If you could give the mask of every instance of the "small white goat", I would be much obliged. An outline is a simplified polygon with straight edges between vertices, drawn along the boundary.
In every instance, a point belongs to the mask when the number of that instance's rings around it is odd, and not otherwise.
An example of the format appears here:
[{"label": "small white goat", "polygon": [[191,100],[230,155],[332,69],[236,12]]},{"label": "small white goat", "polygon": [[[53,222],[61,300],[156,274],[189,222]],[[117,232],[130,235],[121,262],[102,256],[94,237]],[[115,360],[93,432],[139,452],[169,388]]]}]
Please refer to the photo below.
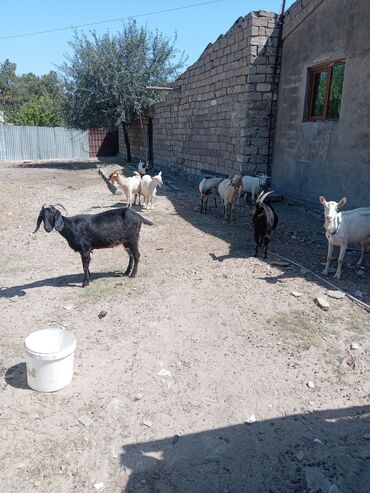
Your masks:
[{"label": "small white goat", "polygon": [[138,171],[141,177],[148,173],[147,172],[149,166],[149,162],[147,160],[145,164],[144,162],[140,160],[138,164]]},{"label": "small white goat", "polygon": [[255,177],[251,176],[243,176],[240,191],[240,197],[243,195],[247,196],[247,192],[251,194],[252,203],[255,203],[256,199],[263,190],[267,187],[269,178],[267,175],[263,174]]},{"label": "small white goat", "polygon": [[327,276],[334,246],[340,246],[340,251],[337,270],[334,277],[340,280],[343,261],[348,244],[361,243],[362,247],[362,252],[359,260],[357,266],[361,265],[363,261],[365,253],[370,242],[370,207],[364,208],[358,208],[353,210],[338,212],[339,208],[346,204],[347,200],[344,196],[338,203],[334,201],[327,202],[323,196],[320,196],[320,202],[324,207],[325,222],[324,227],[326,231],[326,237],[328,241],[328,251],[326,265],[322,274]]},{"label": "small white goat", "polygon": [[216,195],[215,191],[216,187],[223,181],[223,178],[210,177],[206,177],[202,179],[199,185],[199,190],[201,198],[200,208],[200,212],[207,213],[207,206],[209,195],[214,194],[215,209],[217,206]]},{"label": "small white goat", "polygon": [[141,181],[141,193],[144,197],[144,204],[147,209],[153,209],[153,204],[154,198],[156,194],[156,188],[163,185],[162,174],[161,170],[158,174],[153,177],[149,175],[144,175]]},{"label": "small white goat", "polygon": [[121,175],[118,171],[114,171],[109,177],[109,181],[113,183],[115,182],[122,188],[126,195],[127,201],[126,205],[131,208],[132,204],[132,197],[134,194],[134,205],[136,202],[136,198],[138,194],[139,198],[139,206],[140,204],[141,182],[141,177],[139,173],[135,171],[133,176],[129,177],[125,177]]},{"label": "small white goat", "polygon": [[218,191],[220,195],[224,210],[223,212],[225,220],[230,216],[230,221],[234,221],[234,213],[235,203],[238,197],[241,184],[241,175],[234,175],[233,177],[222,180],[218,187]]}]

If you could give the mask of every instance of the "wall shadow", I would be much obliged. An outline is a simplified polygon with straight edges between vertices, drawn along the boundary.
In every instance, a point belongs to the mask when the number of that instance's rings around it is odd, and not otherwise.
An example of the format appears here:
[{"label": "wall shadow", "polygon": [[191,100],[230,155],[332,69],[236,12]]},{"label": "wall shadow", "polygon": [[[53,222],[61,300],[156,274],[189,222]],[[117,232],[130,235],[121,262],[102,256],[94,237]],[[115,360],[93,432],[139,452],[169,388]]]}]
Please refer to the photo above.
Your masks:
[{"label": "wall shadow", "polygon": [[82,170],[86,170],[97,169],[98,163],[82,162],[70,162],[66,161],[56,162],[51,162],[45,161],[47,162],[35,163],[23,163],[16,166],[19,168],[31,168],[46,169],[44,168],[53,169],[57,169],[69,171]]},{"label": "wall shadow", "polygon": [[[326,289],[332,289],[324,282],[306,272],[307,268],[320,276],[326,260],[327,250],[327,241],[324,233],[323,224],[324,216],[303,207],[292,205],[285,201],[272,202],[272,204],[279,217],[279,223],[269,246],[269,252],[266,260],[262,260],[262,251],[259,255],[260,260],[269,264],[280,260],[271,253],[276,253],[301,265],[304,269],[292,265],[279,267],[281,271],[280,280],[284,278],[306,278],[320,286]],[[170,175],[170,180],[177,184],[176,188],[165,186],[162,192],[172,203],[178,215],[197,228],[207,234],[215,236],[229,244],[229,250],[227,254],[220,254],[214,251],[208,251],[208,255],[216,262],[223,262],[235,258],[247,259],[254,256],[255,246],[251,213],[251,206],[241,199],[236,209],[234,223],[226,222],[222,216],[222,209],[219,196],[217,199],[218,206],[216,210],[210,198],[207,215],[199,212],[200,197],[196,186]],[[361,291],[361,300],[366,303],[370,303],[370,291],[368,287],[370,268],[370,254],[365,255],[364,268],[360,277],[356,263],[360,256],[360,250],[351,248],[346,252],[341,281],[333,278],[337,265],[337,256],[340,252],[335,250],[332,261],[329,275],[326,279],[335,286],[356,296],[356,292]],[[274,282],[272,278],[266,277],[266,282]],[[166,174],[163,181],[166,183]]]},{"label": "wall shadow", "polygon": [[370,456],[369,438],[370,420],[370,405],[361,406],[313,412],[269,419],[251,424],[240,424],[186,435],[123,445],[119,463],[130,472],[127,485],[122,488],[123,493],[188,493],[192,492],[213,493],[292,493],[370,493],[370,470],[368,463]]}]

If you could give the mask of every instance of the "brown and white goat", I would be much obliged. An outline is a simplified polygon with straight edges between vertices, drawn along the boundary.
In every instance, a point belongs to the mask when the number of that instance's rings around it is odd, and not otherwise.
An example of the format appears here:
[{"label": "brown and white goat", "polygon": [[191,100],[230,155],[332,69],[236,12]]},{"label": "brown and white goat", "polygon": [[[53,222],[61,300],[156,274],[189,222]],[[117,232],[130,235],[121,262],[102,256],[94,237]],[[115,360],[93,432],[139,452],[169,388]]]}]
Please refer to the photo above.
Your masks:
[{"label": "brown and white goat", "polygon": [[[132,203],[136,203],[136,197],[139,196],[139,206],[140,204],[141,182],[141,177],[139,173],[135,171],[134,176],[126,177],[122,175],[117,171],[114,171],[109,177],[109,181],[112,183],[117,183],[123,190],[126,195],[127,199],[126,205],[131,208]],[[134,201],[132,202],[132,197],[134,194]]]},{"label": "brown and white goat", "polygon": [[230,222],[234,220],[234,214],[235,204],[238,197],[242,179],[240,175],[235,175],[231,178],[227,178],[221,181],[218,187],[218,191],[220,195],[223,207],[223,214],[225,219],[230,218]]}]

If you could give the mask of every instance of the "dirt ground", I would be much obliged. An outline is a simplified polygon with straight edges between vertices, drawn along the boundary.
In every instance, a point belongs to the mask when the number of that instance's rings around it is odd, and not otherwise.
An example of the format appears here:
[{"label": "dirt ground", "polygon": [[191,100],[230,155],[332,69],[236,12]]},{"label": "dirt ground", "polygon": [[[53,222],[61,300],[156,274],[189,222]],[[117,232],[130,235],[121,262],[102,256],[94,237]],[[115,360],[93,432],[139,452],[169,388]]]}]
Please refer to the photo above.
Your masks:
[{"label": "dirt ground", "polygon": [[[31,236],[42,203],[63,203],[69,214],[98,212],[122,204],[122,196],[111,194],[93,163],[68,166],[47,164],[28,168],[4,167],[0,169],[1,188],[0,395],[0,491],[57,493],[95,491],[152,493],[357,492],[370,492],[370,410],[369,313],[349,299],[328,298],[330,309],[324,312],[313,300],[327,292],[327,286],[303,268],[272,264],[277,258],[269,254],[267,261],[252,257],[254,247],[248,207],[238,206],[235,225],[226,224],[211,204],[208,215],[199,214],[196,188],[177,178],[164,175],[165,184],[152,211],[135,208],[155,224],[142,226],[140,241],[141,261],[136,279],[120,277],[129,260],[122,248],[94,251],[91,270],[95,279],[89,288],[81,289],[82,271],[79,258],[56,231],[48,235],[43,229]],[[73,382],[63,390],[50,394],[34,392],[27,385],[22,341],[33,330],[62,327],[74,333],[77,339]],[[287,257],[320,275],[327,249],[322,216],[279,201],[275,207],[281,221],[271,244],[271,251]],[[361,290],[364,302],[370,303],[370,255],[365,260],[365,268],[359,275],[355,266],[359,253],[350,250],[346,255],[342,281],[328,280],[351,294]],[[102,310],[108,312],[104,318],[97,317]]]}]

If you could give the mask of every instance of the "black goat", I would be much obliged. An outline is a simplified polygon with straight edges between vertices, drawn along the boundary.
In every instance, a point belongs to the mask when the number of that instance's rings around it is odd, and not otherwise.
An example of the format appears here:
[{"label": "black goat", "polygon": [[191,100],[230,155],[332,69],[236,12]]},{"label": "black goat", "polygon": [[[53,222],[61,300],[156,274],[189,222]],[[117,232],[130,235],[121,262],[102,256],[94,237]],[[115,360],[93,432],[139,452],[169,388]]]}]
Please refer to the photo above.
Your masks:
[{"label": "black goat", "polygon": [[257,199],[257,200],[253,207],[252,211],[254,231],[254,238],[256,243],[256,247],[254,255],[256,258],[258,255],[258,248],[264,246],[264,254],[263,258],[266,258],[267,254],[268,243],[271,239],[273,231],[276,229],[278,222],[278,217],[271,205],[264,204],[266,198],[272,191],[269,192],[261,192]]},{"label": "black goat", "polygon": [[83,287],[89,284],[91,277],[89,266],[91,258],[91,252],[95,249],[111,248],[122,244],[130,257],[128,266],[124,275],[131,277],[136,276],[140,257],[138,246],[139,235],[142,223],[153,224],[134,211],[128,208],[115,209],[92,215],[78,215],[70,217],[65,217],[52,205],[43,205],[37,220],[35,234],[43,221],[45,231],[51,232],[53,228],[61,234],[67,241],[70,247],[81,255],[84,274]]}]

